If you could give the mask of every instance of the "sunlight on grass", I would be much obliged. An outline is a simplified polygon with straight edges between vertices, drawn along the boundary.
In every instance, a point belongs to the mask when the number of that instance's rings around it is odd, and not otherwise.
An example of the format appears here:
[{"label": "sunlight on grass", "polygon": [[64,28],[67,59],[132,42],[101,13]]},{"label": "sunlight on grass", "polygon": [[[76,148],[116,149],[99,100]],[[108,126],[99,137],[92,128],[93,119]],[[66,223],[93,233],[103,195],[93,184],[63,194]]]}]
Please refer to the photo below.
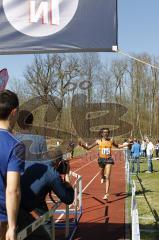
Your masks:
[{"label": "sunlight on grass", "polygon": [[[137,203],[139,214],[139,218],[141,234],[141,240],[158,240],[159,238],[159,216],[158,218],[159,212],[159,161],[155,160],[153,162],[154,170],[155,171],[151,174],[146,173],[147,169],[147,163],[146,159],[141,159],[141,163],[140,165],[141,169],[141,173],[139,173],[138,177],[134,175],[132,177],[133,181],[134,179],[137,187],[136,194]],[[128,206],[130,207],[130,203],[131,197],[130,195],[128,202]]]}]

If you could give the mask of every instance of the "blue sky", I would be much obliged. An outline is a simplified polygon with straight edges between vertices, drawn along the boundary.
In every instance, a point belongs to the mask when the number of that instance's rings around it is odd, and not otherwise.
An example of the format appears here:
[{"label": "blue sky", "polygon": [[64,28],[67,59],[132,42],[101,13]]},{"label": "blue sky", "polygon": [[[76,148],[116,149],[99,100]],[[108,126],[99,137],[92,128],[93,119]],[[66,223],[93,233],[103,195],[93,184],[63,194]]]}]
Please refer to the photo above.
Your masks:
[{"label": "blue sky", "polygon": [[[159,0],[118,0],[118,44],[120,49],[129,54],[134,53],[141,53],[146,52],[152,55],[159,56],[159,13]],[[15,55],[9,56],[11,55],[3,56],[5,55],[0,56],[0,69],[7,68],[11,79],[13,78],[22,79],[24,70],[27,64],[31,63],[33,59],[33,55],[31,54],[29,55]],[[117,53],[104,53],[100,56],[105,60],[115,58],[122,58],[123,56]]]}]

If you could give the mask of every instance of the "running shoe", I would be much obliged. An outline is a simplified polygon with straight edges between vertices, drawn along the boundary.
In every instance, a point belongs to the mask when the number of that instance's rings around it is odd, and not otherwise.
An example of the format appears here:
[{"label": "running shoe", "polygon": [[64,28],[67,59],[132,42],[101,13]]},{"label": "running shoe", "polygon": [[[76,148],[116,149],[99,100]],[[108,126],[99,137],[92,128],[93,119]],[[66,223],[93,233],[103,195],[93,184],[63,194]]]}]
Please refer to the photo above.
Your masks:
[{"label": "running shoe", "polygon": [[146,173],[151,173],[149,174],[153,173],[150,171],[146,171]]},{"label": "running shoe", "polygon": [[101,183],[102,185],[105,181],[105,179],[103,178],[101,178]]},{"label": "running shoe", "polygon": [[109,194],[105,194],[103,198],[103,200],[108,200]]}]

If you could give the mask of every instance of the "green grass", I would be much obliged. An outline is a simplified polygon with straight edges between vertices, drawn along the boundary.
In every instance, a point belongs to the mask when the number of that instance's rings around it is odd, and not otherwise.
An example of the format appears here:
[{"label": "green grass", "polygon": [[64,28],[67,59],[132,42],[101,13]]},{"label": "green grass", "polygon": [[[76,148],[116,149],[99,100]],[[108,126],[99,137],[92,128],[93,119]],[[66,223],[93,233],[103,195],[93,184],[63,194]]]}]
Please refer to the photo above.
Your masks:
[{"label": "green grass", "polygon": [[141,240],[158,240],[159,238],[159,233],[155,232],[157,233],[152,232],[154,233],[150,232],[142,232],[141,235]]},{"label": "green grass", "polygon": [[88,151],[83,148],[79,146],[78,146],[76,147],[75,148],[74,153],[74,157],[76,157],[84,154],[87,153],[87,152]]},{"label": "green grass", "polygon": [[93,149],[89,150],[87,150],[80,146],[76,146],[75,149],[74,153],[74,157],[82,155],[88,153],[93,151],[91,150],[95,151],[98,151],[98,147],[94,147]]},{"label": "green grass", "polygon": [[[159,211],[159,161],[155,160],[153,162],[154,170],[155,171],[151,174],[146,173],[147,167],[147,163],[146,159],[141,159],[140,168],[141,166],[141,173],[139,173],[139,179],[137,178],[137,176],[132,175],[132,179],[134,179],[136,184],[137,189],[136,194],[137,204],[139,213],[139,217],[143,219],[139,219],[140,225],[140,229],[145,230],[147,232],[141,231],[141,239],[146,240],[154,240],[159,239],[159,217],[158,219]],[[130,201],[131,197],[130,195],[128,202],[128,206],[130,206]],[[141,185],[140,182],[140,178],[141,180]],[[155,212],[156,214],[153,213]]]}]

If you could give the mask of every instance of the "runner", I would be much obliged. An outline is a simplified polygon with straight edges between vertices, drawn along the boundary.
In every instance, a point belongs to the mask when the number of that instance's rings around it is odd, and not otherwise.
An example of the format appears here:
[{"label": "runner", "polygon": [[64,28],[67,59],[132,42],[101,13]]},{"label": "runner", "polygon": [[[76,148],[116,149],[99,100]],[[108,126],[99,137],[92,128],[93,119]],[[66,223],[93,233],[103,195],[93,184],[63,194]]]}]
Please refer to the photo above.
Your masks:
[{"label": "runner", "polygon": [[79,142],[79,145],[88,150],[89,150],[96,146],[99,146],[99,155],[98,162],[99,166],[101,169],[101,183],[106,183],[105,186],[105,194],[103,198],[104,200],[108,200],[109,195],[110,177],[111,172],[111,168],[114,163],[111,153],[112,146],[118,147],[118,145],[114,143],[113,138],[112,140],[109,136],[110,132],[109,128],[102,128],[99,132],[99,134],[100,138],[96,140],[93,144],[89,145],[88,145],[85,143]]}]

